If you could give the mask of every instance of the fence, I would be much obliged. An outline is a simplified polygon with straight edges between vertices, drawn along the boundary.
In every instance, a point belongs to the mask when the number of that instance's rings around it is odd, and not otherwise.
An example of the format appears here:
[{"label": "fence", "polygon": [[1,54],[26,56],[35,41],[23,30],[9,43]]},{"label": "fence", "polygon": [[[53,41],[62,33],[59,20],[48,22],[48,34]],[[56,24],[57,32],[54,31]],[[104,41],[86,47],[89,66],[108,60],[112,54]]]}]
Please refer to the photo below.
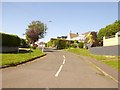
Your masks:
[{"label": "fence", "polygon": [[116,33],[115,37],[111,38],[107,38],[106,40],[106,37],[103,37],[103,46],[109,46],[120,45],[120,40],[119,33]]}]

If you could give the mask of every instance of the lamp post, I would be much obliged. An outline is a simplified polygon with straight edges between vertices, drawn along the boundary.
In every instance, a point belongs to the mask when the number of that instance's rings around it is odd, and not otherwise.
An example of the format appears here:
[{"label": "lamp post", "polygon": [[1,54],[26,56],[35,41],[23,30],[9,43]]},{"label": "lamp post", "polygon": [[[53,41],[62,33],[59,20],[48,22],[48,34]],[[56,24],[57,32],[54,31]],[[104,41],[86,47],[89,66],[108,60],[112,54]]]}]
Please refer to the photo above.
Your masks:
[{"label": "lamp post", "polygon": [[[44,23],[44,33],[43,38],[45,38],[45,33],[46,25]],[[42,43],[42,52],[44,52],[44,49],[45,45],[46,44]],[[48,21],[46,22],[53,22],[50,20]]]},{"label": "lamp post", "polygon": [[[45,36],[45,31],[46,27],[45,29],[45,23],[44,26],[44,38]],[[48,21],[46,22],[53,22],[50,20]]]}]

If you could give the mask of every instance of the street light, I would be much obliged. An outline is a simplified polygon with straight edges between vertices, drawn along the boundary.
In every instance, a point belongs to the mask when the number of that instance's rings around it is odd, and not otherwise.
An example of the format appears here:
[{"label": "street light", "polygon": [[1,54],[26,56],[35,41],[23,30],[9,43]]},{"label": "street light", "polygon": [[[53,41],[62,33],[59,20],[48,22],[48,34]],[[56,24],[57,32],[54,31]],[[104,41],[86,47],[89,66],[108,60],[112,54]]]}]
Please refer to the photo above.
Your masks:
[{"label": "street light", "polygon": [[[45,23],[44,25],[44,38],[45,36]],[[46,22],[53,22],[50,20],[48,21]]]},{"label": "street light", "polygon": [[[44,38],[45,36],[45,23],[44,25]],[[50,20],[48,21],[46,22],[53,22]]]},{"label": "street light", "polygon": [[[42,52],[44,52],[44,50],[45,44],[42,44]],[[45,30],[46,28],[44,23],[44,34],[43,38],[45,38]],[[46,22],[53,22],[50,20],[48,21]]]}]

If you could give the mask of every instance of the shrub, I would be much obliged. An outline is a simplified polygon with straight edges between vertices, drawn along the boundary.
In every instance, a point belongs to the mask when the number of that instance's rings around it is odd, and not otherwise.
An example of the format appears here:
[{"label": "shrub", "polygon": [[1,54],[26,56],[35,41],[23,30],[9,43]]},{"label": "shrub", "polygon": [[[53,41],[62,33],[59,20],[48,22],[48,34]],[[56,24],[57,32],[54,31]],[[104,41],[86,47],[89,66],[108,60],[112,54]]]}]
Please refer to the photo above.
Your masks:
[{"label": "shrub", "polygon": [[66,40],[58,39],[57,42],[57,48],[60,49],[66,49],[70,47],[70,45],[68,41]]},{"label": "shrub", "polygon": [[77,45],[75,44],[71,44],[70,47],[75,48],[77,48]]},{"label": "shrub", "polygon": [[20,46],[22,48],[29,48],[30,47],[27,42],[26,39],[22,39],[21,37],[21,41]]},{"label": "shrub", "polygon": [[[62,39],[51,39],[47,44],[48,48],[49,46],[56,47],[58,48],[56,49],[66,49],[70,47],[77,48],[78,41],[77,40],[73,41],[70,41]],[[74,44],[72,43],[77,42]]]},{"label": "shrub", "polygon": [[20,46],[21,41],[19,37],[16,35],[9,34],[1,33],[0,34],[2,37],[2,46]]},{"label": "shrub", "polygon": [[83,42],[79,42],[78,45],[79,48],[83,48],[84,43]]},{"label": "shrub", "polygon": [[32,46],[33,49],[36,49],[36,46]]},{"label": "shrub", "polygon": [[58,41],[57,46],[57,48],[60,49],[64,49],[65,47],[65,42],[63,40],[59,40],[58,38],[57,43]]}]

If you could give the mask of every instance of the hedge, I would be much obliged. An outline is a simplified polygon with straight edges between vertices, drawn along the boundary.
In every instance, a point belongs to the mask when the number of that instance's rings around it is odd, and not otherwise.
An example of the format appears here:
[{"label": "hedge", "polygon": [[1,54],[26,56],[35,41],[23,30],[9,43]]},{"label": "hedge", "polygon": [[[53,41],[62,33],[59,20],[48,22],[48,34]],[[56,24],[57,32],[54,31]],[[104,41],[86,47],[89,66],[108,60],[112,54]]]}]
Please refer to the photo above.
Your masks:
[{"label": "hedge", "polygon": [[51,39],[47,44],[48,47],[52,46],[53,47],[57,47],[57,49],[62,49],[73,48],[77,48],[78,45],[79,48],[83,48],[83,42],[79,42],[76,40],[72,41],[61,39]]},{"label": "hedge", "polygon": [[2,33],[0,33],[0,36],[2,36],[2,46],[20,46],[21,40],[17,35],[8,34]]},{"label": "hedge", "polygon": [[23,39],[21,38],[20,48],[29,48],[30,47],[27,42],[26,39]]},{"label": "hedge", "polygon": [[83,42],[79,42],[78,44],[79,48],[83,48],[84,44]]}]

